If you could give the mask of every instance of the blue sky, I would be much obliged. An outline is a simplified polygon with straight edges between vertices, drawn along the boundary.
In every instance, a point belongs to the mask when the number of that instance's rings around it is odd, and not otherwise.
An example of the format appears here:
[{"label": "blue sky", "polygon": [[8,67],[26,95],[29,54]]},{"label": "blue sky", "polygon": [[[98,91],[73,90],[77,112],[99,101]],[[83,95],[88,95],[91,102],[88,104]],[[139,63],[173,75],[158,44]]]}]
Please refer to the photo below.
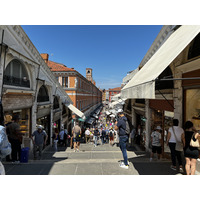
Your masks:
[{"label": "blue sky", "polygon": [[92,68],[93,70],[93,78],[96,82],[97,87],[104,89],[112,88],[121,86],[122,79],[126,76],[127,72],[137,68],[161,29],[163,27],[159,25],[105,25],[53,25],[27,25],[22,27],[40,53],[49,53],[49,60],[64,64],[68,67],[73,67],[85,77],[87,67]]}]

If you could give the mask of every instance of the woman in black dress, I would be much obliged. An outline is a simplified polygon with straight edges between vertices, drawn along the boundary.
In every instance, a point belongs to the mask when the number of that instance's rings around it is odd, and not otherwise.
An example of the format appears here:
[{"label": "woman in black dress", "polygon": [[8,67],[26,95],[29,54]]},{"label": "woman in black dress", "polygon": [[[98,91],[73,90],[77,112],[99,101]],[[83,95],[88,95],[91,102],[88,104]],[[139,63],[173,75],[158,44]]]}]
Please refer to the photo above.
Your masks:
[{"label": "woman in black dress", "polygon": [[193,123],[191,121],[187,121],[185,124],[185,135],[184,133],[185,140],[184,155],[186,160],[186,164],[185,167],[187,175],[194,175],[195,173],[196,167],[196,163],[199,153],[198,154],[198,149],[199,148],[190,146],[190,142],[192,137],[193,137],[193,140],[196,141],[200,135],[199,133],[195,133],[194,135],[194,130]]}]

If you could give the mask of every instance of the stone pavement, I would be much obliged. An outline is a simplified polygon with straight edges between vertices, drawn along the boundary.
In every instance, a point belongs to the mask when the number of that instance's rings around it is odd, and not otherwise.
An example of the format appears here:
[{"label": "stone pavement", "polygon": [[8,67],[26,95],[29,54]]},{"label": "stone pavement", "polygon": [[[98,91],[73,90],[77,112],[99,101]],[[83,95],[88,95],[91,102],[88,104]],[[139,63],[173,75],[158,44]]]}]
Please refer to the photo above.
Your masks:
[{"label": "stone pavement", "polygon": [[33,160],[31,155],[28,163],[12,164],[13,163],[4,162],[5,169],[7,175],[182,175],[170,169],[170,160],[166,159],[161,161],[157,161],[149,162],[149,155],[142,151],[138,151],[138,148],[132,148],[127,151],[130,166],[128,170],[119,167],[119,161],[123,160],[122,154],[118,146],[111,147],[109,144],[95,146],[94,148],[93,144],[81,144],[80,148],[80,152],[74,152],[71,148],[59,147],[57,152],[54,152],[53,147],[48,147],[43,153],[42,160]]}]

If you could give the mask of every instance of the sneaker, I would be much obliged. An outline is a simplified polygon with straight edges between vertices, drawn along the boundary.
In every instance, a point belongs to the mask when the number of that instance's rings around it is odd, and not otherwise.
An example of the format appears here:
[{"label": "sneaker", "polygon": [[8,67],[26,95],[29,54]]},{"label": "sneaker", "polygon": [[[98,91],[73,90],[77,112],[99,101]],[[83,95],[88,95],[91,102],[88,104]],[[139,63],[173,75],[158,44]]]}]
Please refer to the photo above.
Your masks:
[{"label": "sneaker", "polygon": [[21,162],[19,161],[14,161],[11,163],[15,164],[19,164]]},{"label": "sneaker", "polygon": [[172,165],[170,167],[171,169],[176,171],[176,167]]},{"label": "sneaker", "polygon": [[79,149],[78,149],[75,151],[79,152]]},{"label": "sneaker", "polygon": [[76,152],[76,150],[73,151]]},{"label": "sneaker", "polygon": [[180,167],[179,170],[180,173],[183,173],[184,172],[182,167]]},{"label": "sneaker", "polygon": [[128,169],[129,167],[130,166],[123,164],[125,163],[121,163],[120,166],[121,168]]},{"label": "sneaker", "polygon": [[152,158],[150,158],[150,163],[152,160]]},{"label": "sneaker", "polygon": [[[121,164],[124,165],[124,161],[120,161],[120,166]],[[129,161],[127,161],[128,163],[128,167],[129,165]]]}]

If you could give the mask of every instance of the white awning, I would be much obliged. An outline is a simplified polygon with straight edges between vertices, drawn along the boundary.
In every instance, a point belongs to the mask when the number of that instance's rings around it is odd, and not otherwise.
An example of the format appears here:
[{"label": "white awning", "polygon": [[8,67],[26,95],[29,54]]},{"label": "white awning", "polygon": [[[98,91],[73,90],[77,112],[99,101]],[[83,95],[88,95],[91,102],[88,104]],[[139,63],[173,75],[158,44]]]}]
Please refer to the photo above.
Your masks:
[{"label": "white awning", "polygon": [[112,101],[116,101],[121,97],[121,93],[118,94],[112,97],[111,98]]},{"label": "white awning", "polygon": [[85,119],[85,117],[84,113],[81,112],[81,111],[71,104],[65,104],[72,112],[83,119]]},{"label": "white awning", "polygon": [[122,98],[136,98],[155,99],[155,80],[170,64],[184,49],[195,37],[200,31],[200,26],[190,25],[183,25],[174,32],[169,37],[165,42],[152,57],[135,75],[121,91],[121,94]]}]

